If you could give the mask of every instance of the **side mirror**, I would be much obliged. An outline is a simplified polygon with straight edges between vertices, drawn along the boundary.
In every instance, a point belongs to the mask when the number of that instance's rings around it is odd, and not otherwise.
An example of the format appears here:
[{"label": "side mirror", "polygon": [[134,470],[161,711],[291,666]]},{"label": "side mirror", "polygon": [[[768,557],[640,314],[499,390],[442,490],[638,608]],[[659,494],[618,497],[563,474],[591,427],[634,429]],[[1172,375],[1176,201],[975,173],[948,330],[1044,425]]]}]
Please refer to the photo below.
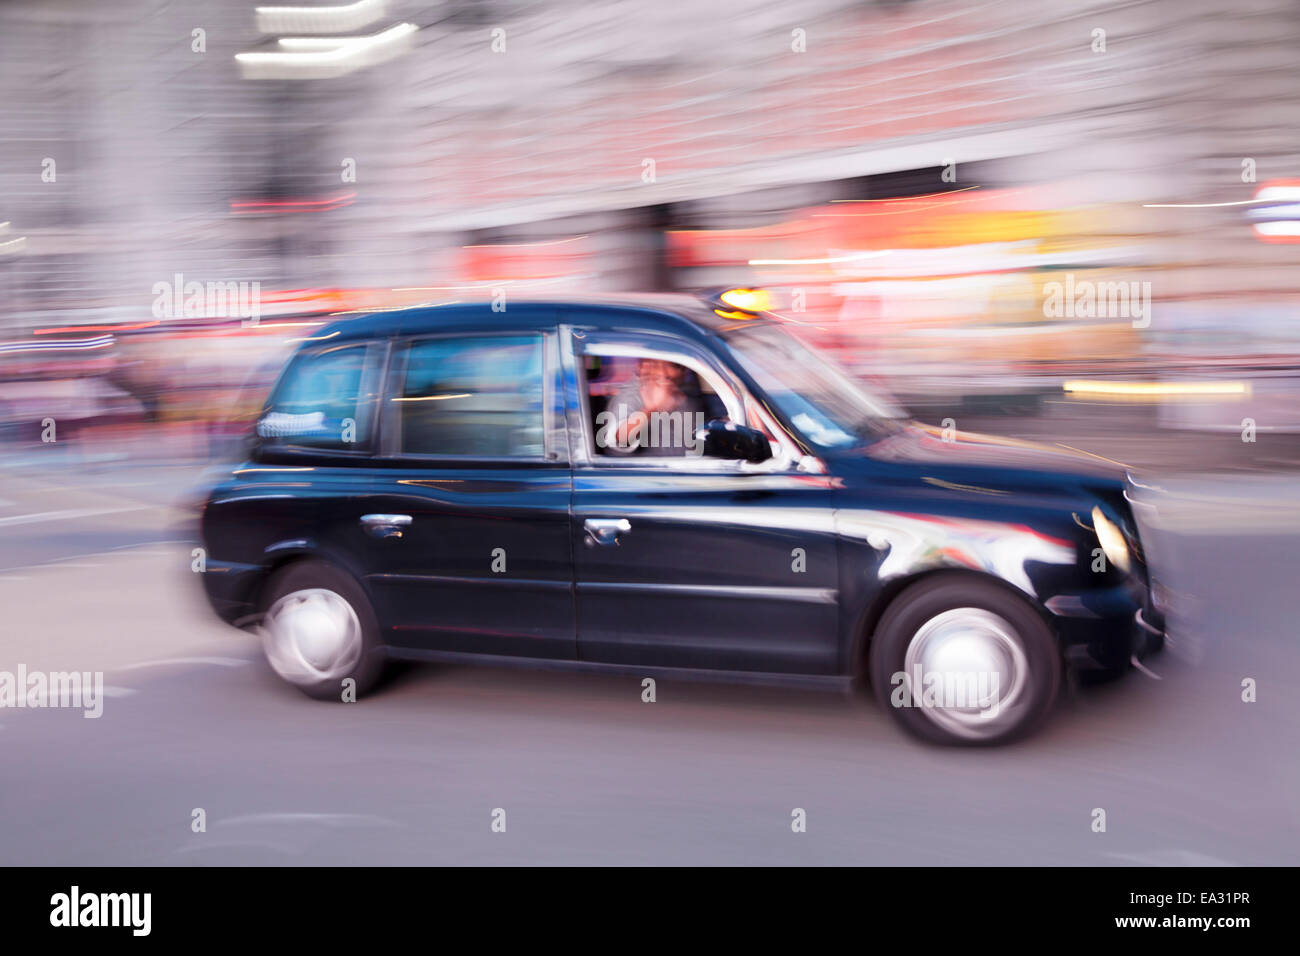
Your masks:
[{"label": "side mirror", "polygon": [[758,430],[722,420],[712,420],[696,433],[696,440],[703,443],[703,457],[746,461],[752,463],[760,463],[773,457],[769,439]]}]

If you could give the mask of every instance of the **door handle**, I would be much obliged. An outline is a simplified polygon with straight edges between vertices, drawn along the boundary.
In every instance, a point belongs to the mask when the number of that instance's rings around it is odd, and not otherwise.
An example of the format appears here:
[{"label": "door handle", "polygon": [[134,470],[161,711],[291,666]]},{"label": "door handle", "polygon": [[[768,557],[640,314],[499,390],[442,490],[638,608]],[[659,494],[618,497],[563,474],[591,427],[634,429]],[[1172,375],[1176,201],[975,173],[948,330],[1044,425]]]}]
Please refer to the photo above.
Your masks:
[{"label": "door handle", "polygon": [[400,514],[365,514],[359,520],[368,534],[379,538],[402,537],[402,528],[411,525],[413,519],[410,515]]},{"label": "door handle", "polygon": [[630,532],[631,528],[630,520],[624,518],[592,518],[584,520],[584,527],[587,536],[586,542],[589,547],[598,544],[604,546],[619,545],[618,538],[619,534]]}]

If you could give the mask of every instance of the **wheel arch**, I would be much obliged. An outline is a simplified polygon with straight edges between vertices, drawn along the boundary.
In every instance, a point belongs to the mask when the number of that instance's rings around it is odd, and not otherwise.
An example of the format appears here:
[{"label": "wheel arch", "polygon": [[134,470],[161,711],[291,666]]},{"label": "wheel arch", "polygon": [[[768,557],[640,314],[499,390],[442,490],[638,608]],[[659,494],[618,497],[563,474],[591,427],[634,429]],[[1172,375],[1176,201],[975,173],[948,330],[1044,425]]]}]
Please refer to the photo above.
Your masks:
[{"label": "wheel arch", "polygon": [[1038,598],[997,575],[966,568],[942,567],[929,569],[890,580],[868,599],[855,617],[850,635],[852,643],[849,656],[849,675],[856,680],[866,680],[870,647],[879,625],[888,609],[904,594],[920,584],[940,578],[971,581],[993,584],[1009,596],[1018,599],[1035,610],[1055,637],[1059,639],[1054,617]]},{"label": "wheel arch", "polygon": [[252,609],[254,618],[260,618],[265,610],[265,597],[271,583],[289,567],[307,561],[320,561],[337,569],[353,579],[374,607],[374,597],[363,574],[358,573],[352,562],[328,548],[321,547],[315,540],[300,539],[280,542],[265,548],[266,559],[248,597],[249,605]]}]

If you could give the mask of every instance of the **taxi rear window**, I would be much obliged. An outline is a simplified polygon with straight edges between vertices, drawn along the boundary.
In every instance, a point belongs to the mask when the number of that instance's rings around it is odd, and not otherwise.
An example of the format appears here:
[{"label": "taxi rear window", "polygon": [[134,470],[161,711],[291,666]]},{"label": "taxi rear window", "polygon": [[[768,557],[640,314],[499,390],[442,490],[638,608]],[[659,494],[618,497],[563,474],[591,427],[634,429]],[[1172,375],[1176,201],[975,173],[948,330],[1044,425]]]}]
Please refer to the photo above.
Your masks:
[{"label": "taxi rear window", "polygon": [[256,425],[257,435],[270,444],[344,451],[361,451],[369,449],[383,355],[382,347],[374,343],[340,345],[302,352],[292,359]]}]

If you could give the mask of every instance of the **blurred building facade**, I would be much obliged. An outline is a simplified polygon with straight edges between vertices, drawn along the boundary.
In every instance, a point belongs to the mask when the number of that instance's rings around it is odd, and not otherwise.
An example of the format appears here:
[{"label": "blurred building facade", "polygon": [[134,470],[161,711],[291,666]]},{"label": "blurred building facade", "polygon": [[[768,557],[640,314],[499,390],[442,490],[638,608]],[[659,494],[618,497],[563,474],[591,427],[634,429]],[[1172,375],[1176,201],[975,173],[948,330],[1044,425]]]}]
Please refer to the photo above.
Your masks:
[{"label": "blurred building facade", "polygon": [[[810,323],[872,326],[857,353],[885,348],[885,370],[928,375],[912,358],[961,325],[969,339],[948,338],[957,357],[991,325],[1001,326],[974,371],[1006,375],[1005,353],[1052,357],[1066,345],[1024,349],[1024,336],[1041,332],[1044,279],[1053,270],[1103,268],[1115,279],[1152,283],[1152,324],[1135,337],[1126,318],[1113,341],[1076,351],[1078,360],[1136,363],[1153,354],[1278,363],[1300,352],[1294,323],[1296,244],[1260,240],[1247,213],[1262,183],[1300,177],[1300,83],[1290,62],[1300,36],[1300,8],[1288,0],[1244,0],[1230,9],[1204,0],[856,0],[715,0],[697,5],[578,0],[394,0],[369,4],[367,23],[322,36],[368,36],[407,22],[419,28],[402,55],[327,79],[290,63],[253,77],[235,55],[284,49],[247,2],[46,0],[0,6],[0,81],[5,91],[0,156],[1,323],[15,340],[41,326],[76,328],[148,319],[158,281],[258,282],[266,298],[301,299],[304,308],[339,309],[455,299],[467,288],[656,289],[759,280],[825,292]],[[968,209],[882,205],[942,193],[943,204],[980,200],[981,220]],[[839,263],[886,245],[911,252],[857,270]],[[847,234],[816,232],[826,217],[883,217]],[[749,265],[784,258],[830,267],[788,273]],[[991,303],[978,309],[933,306],[973,296]],[[1058,342],[1080,341],[1078,330],[1063,326]],[[873,306],[849,301],[866,288]]]}]

